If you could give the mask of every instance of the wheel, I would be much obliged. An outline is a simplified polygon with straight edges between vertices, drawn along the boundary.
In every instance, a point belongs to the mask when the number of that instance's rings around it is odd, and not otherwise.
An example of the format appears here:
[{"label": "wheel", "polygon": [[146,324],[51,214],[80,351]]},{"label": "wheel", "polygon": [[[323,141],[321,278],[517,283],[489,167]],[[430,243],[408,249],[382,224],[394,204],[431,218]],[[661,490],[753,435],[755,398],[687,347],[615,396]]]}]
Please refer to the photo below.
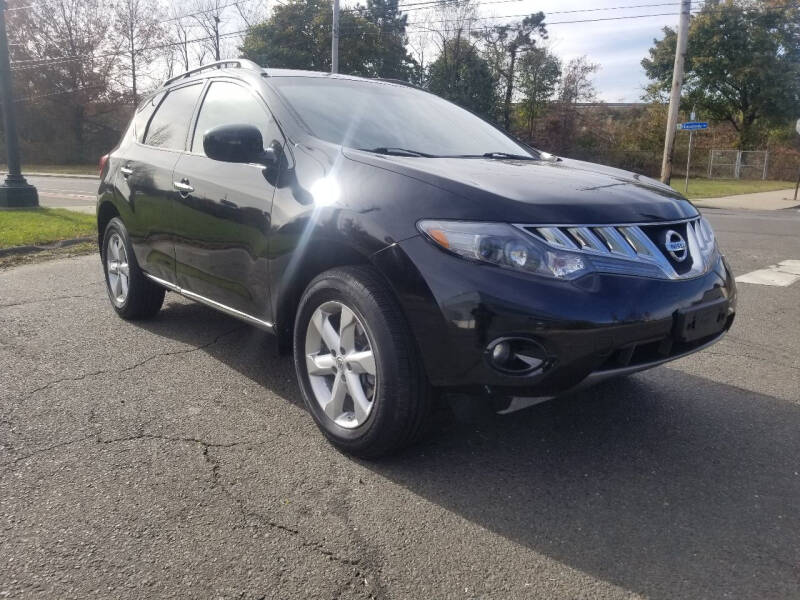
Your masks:
[{"label": "wheel", "polygon": [[101,256],[104,269],[108,295],[115,310],[122,318],[130,320],[153,317],[161,309],[165,294],[165,289],[146,278],[136,262],[126,228],[119,218],[113,218],[106,227],[103,238]]},{"label": "wheel", "polygon": [[323,433],[339,449],[364,458],[374,458],[394,451],[414,441],[421,433],[429,411],[431,392],[409,328],[398,304],[376,272],[367,267],[347,267],[326,271],[311,282],[301,298],[296,316],[294,335],[294,357],[297,374],[306,405]]}]

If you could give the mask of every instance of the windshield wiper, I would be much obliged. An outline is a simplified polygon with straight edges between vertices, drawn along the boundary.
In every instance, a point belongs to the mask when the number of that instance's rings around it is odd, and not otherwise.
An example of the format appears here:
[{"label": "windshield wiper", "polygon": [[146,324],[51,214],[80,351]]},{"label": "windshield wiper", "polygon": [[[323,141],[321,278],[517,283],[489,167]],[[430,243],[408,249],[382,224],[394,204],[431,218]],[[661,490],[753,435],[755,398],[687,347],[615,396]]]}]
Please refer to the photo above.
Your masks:
[{"label": "windshield wiper", "polygon": [[399,156],[430,157],[435,157],[433,155],[413,150],[395,147],[379,147],[370,149],[360,148],[359,150],[380,154]]},{"label": "windshield wiper", "polygon": [[503,152],[488,152],[481,155],[485,158],[511,159],[524,160],[535,160],[535,157],[529,155],[525,155]]},{"label": "windshield wiper", "polygon": [[488,152],[481,154],[472,154],[448,155],[447,158],[479,158],[502,159],[525,160],[541,160],[533,156],[503,152]]}]

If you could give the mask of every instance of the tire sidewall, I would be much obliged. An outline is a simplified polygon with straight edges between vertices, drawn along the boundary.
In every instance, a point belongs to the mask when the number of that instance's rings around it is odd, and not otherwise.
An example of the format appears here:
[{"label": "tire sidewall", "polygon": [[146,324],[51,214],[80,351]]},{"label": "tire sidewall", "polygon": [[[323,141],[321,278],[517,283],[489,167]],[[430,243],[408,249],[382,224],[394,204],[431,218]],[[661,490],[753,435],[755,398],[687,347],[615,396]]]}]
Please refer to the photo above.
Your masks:
[{"label": "tire sidewall", "polygon": [[[399,373],[396,348],[390,331],[378,307],[365,287],[351,285],[336,273],[324,274],[310,285],[302,297],[296,319],[294,333],[294,358],[298,379],[306,406],[317,424],[328,438],[341,447],[353,451],[373,444],[380,435],[387,423],[396,419],[397,397],[393,392],[397,390]],[[311,316],[318,307],[328,301],[339,301],[354,311],[366,330],[376,362],[376,391],[371,412],[364,424],[352,429],[341,427],[326,415],[319,404],[311,387],[305,361],[305,339]]]},{"label": "tire sidewall", "polygon": [[[116,217],[111,219],[106,228],[103,237],[101,255],[107,294],[114,309],[121,315],[125,315],[130,304],[132,296],[134,292],[133,288],[135,279],[134,274],[134,270],[136,266],[126,228],[120,219]],[[129,289],[124,302],[118,305],[115,301],[114,297],[110,288],[107,259],[108,247],[109,242],[113,233],[117,233],[122,240],[128,258],[129,272]]]}]

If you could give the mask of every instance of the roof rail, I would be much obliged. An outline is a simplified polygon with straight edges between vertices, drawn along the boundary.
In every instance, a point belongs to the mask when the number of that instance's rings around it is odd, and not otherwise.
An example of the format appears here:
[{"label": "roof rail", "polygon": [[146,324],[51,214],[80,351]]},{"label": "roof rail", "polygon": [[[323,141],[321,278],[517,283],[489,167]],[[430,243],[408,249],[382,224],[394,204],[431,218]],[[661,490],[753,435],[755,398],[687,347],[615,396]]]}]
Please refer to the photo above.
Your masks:
[{"label": "roof rail", "polygon": [[423,88],[415,84],[408,81],[396,78],[375,78],[379,81],[401,85],[406,87],[410,87],[423,90]]},{"label": "roof rail", "polygon": [[215,68],[219,69],[229,67],[247,69],[253,71],[263,72],[265,70],[254,62],[247,59],[240,59],[232,59],[222,60],[206,64],[189,70],[176,76],[169,78],[163,83],[161,87],[165,87],[170,84],[176,81],[202,71]]}]

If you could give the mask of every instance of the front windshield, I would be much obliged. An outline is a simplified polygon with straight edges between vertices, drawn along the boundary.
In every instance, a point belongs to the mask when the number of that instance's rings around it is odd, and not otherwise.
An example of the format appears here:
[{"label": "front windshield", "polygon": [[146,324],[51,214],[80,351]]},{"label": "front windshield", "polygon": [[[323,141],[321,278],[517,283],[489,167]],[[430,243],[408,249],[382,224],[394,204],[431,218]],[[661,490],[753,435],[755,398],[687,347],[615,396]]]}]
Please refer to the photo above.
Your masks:
[{"label": "front windshield", "polygon": [[530,150],[514,141],[497,129],[471,113],[432,94],[406,86],[367,81],[317,77],[295,77],[277,76],[269,79],[314,136],[326,141],[352,148],[413,155],[453,156],[495,154],[519,155],[530,158],[532,154]]}]

